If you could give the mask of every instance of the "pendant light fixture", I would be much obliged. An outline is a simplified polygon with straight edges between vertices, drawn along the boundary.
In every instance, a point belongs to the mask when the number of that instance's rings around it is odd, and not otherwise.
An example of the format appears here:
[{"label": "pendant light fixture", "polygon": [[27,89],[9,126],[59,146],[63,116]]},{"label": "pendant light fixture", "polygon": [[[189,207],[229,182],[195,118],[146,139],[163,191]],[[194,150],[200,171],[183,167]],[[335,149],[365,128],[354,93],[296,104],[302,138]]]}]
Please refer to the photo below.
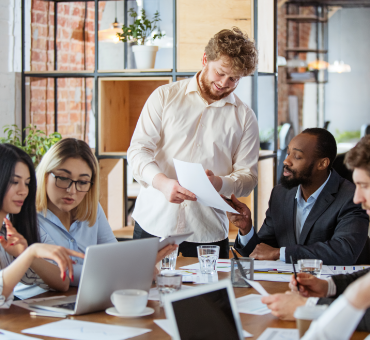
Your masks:
[{"label": "pendant light fixture", "polygon": [[341,30],[341,14],[342,8],[339,12],[339,30],[340,54],[340,60],[335,60],[332,65],[331,63],[328,68],[328,71],[332,73],[344,73],[351,72],[351,66],[347,64],[341,59],[342,52],[341,37],[342,39]]},{"label": "pendant light fixture", "polygon": [[124,25],[117,22],[117,1],[115,1],[115,19],[114,21],[109,29],[101,30],[98,31],[98,40],[101,41],[112,42],[116,44],[120,41],[118,35],[117,37],[117,33],[119,33],[123,30],[120,28]]}]

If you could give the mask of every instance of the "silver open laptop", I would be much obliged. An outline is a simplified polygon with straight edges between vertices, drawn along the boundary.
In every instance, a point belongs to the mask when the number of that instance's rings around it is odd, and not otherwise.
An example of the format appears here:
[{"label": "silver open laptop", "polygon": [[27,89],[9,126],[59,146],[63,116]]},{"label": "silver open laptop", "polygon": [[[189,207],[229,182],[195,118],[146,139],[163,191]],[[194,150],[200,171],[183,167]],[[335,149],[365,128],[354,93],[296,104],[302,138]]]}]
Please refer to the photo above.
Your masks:
[{"label": "silver open laptop", "polygon": [[110,298],[111,294],[116,290],[123,289],[140,289],[149,291],[152,282],[155,263],[158,250],[159,238],[148,238],[139,240],[127,241],[110,244],[95,245],[87,248],[78,291],[78,294],[60,299],[47,300],[30,306],[30,307],[59,313],[78,315],[106,309],[112,305]]}]

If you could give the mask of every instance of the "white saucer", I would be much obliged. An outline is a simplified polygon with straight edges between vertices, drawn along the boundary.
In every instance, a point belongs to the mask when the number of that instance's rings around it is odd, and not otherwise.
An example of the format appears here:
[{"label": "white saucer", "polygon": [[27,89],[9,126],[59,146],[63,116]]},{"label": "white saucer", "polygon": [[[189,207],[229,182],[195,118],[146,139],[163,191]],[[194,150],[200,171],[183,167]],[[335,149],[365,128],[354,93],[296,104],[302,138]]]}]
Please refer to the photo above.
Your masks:
[{"label": "white saucer", "polygon": [[105,312],[110,315],[125,318],[129,318],[140,317],[150,315],[154,313],[154,309],[149,307],[146,307],[141,313],[137,314],[121,314],[117,311],[115,307],[109,307],[111,308],[107,308]]}]

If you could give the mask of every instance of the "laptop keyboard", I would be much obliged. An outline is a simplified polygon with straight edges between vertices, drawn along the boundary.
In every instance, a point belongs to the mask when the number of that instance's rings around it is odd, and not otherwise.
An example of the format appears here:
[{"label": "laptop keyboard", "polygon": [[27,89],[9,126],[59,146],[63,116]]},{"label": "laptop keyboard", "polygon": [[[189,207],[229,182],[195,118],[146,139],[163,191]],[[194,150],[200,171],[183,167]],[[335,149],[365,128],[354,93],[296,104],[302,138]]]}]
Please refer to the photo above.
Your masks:
[{"label": "laptop keyboard", "polygon": [[63,304],[55,305],[52,307],[62,308],[70,310],[74,310],[75,308],[76,302],[70,302],[72,303],[67,303]]}]

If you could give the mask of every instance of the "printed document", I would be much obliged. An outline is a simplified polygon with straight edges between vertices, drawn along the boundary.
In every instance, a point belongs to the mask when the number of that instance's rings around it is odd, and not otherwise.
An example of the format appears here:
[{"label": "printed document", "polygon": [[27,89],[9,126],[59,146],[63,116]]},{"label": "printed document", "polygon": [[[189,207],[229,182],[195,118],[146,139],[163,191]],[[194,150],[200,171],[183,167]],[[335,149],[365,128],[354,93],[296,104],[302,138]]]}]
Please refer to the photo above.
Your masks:
[{"label": "printed document", "polygon": [[231,207],[223,200],[219,194],[215,189],[209,180],[202,165],[199,163],[191,163],[173,159],[175,168],[177,174],[178,180],[181,186],[195,194],[199,203],[203,205],[230,212],[240,214]]}]

